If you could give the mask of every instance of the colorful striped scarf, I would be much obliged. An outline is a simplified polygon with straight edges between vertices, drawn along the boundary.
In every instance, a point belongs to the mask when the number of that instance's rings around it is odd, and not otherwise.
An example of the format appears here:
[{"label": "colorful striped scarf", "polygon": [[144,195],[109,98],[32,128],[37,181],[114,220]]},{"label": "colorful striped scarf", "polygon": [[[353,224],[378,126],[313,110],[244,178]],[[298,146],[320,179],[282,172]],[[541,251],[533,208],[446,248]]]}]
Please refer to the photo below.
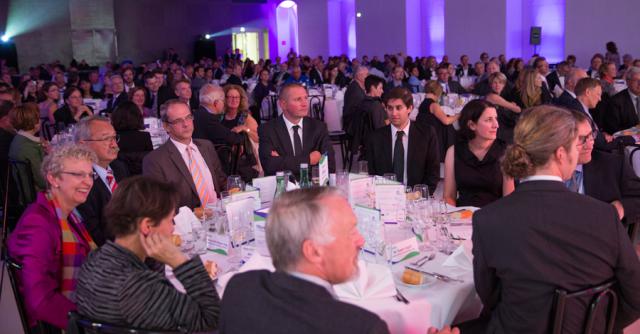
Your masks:
[{"label": "colorful striped scarf", "polygon": [[61,293],[72,301],[72,292],[75,291],[79,269],[90,251],[96,249],[96,245],[82,223],[80,218],[80,214],[75,209],[69,214],[68,218],[63,215],[61,207],[53,195],[48,191],[46,195],[49,204],[54,208],[61,228],[62,250],[62,262]]}]

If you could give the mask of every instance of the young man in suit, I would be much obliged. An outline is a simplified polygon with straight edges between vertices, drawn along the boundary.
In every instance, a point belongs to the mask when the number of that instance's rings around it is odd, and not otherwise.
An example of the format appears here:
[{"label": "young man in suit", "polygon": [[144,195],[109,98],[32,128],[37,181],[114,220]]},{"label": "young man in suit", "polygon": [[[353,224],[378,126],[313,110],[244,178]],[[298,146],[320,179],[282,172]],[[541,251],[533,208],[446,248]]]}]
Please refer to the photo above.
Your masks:
[{"label": "young man in suit", "polygon": [[86,146],[95,152],[98,158],[98,163],[93,165],[94,177],[94,182],[86,201],[77,208],[88,231],[99,247],[112,237],[106,229],[106,222],[103,216],[103,210],[111,198],[113,191],[117,188],[117,184],[130,175],[127,166],[116,159],[119,151],[118,143],[118,137],[109,119],[99,116],[93,116],[82,119],[77,125],[74,136],[75,142]]},{"label": "young man in suit", "polygon": [[387,93],[384,98],[388,117],[391,124],[377,130],[370,135],[366,149],[369,173],[373,175],[383,175],[387,173],[396,173],[396,180],[410,186],[417,184],[427,184],[431,192],[435,191],[440,178],[440,154],[435,132],[433,127],[410,121],[409,116],[413,108],[413,97],[409,90],[402,88],[396,88]]},{"label": "young man in suit", "polygon": [[[221,307],[219,333],[266,333],[348,333],[353,334],[364,333],[376,334],[390,333],[386,323],[376,314],[349,303],[342,302],[336,299],[332,285],[339,284],[347,281],[357,274],[358,254],[365,241],[356,228],[357,220],[347,200],[334,188],[312,188],[291,191],[281,195],[270,209],[267,220],[266,240],[276,272],[257,270],[235,275],[227,285]],[[440,333],[458,333],[457,328],[452,331],[447,326]],[[437,333],[433,327],[428,333]]]},{"label": "young man in suit", "polygon": [[153,177],[166,182],[173,183],[178,191],[179,198],[178,207],[186,206],[192,209],[196,207],[204,206],[217,200],[217,194],[224,190],[226,182],[226,177],[212,143],[208,140],[192,139],[194,127],[193,123],[194,119],[186,103],[173,99],[166,102],[161,108],[162,121],[170,139],[157,149],[146,155],[143,161],[143,175]]},{"label": "young man in suit", "polygon": [[636,176],[624,155],[593,150],[595,134],[587,118],[578,123],[578,139],[584,142],[579,153],[578,164],[569,185],[571,190],[584,194],[611,204],[616,208],[620,220],[624,222],[635,222],[640,216],[640,179]]},{"label": "young man in suit", "polygon": [[329,138],[326,124],[320,121],[306,116],[309,110],[308,95],[306,89],[299,84],[293,83],[283,86],[279,96],[278,103],[283,111],[281,116],[261,125],[259,129],[259,155],[265,175],[275,175],[276,171],[290,170],[297,178],[301,162],[311,166],[319,163],[322,154],[328,153],[330,171],[335,172],[334,152]]}]

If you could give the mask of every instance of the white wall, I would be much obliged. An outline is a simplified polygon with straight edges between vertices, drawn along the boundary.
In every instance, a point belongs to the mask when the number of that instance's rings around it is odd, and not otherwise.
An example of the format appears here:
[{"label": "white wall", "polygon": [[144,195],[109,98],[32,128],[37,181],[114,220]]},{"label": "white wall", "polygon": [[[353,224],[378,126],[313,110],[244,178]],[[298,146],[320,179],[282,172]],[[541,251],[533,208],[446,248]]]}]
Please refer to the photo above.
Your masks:
[{"label": "white wall", "polygon": [[368,55],[370,58],[375,55],[382,56],[386,53],[406,52],[406,31],[405,8],[405,2],[400,0],[356,0],[356,12],[362,12],[362,17],[356,20],[356,26],[357,56]]},{"label": "white wall", "polygon": [[314,0],[296,0],[298,5],[299,31],[299,45],[301,53],[312,56],[321,55],[327,55],[329,51],[329,41],[327,25],[327,2]]}]

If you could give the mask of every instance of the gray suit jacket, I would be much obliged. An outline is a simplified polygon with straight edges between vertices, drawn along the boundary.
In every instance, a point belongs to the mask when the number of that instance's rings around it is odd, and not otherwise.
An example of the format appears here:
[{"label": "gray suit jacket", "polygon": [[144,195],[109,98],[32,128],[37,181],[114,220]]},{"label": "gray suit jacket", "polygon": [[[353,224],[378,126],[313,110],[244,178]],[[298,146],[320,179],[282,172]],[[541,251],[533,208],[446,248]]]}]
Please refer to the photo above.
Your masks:
[{"label": "gray suit jacket", "polygon": [[[143,161],[143,175],[152,177],[162,181],[172,183],[177,189],[179,196],[179,200],[178,207],[187,206],[192,209],[201,205],[191,174],[180,153],[174,144],[169,140],[157,149],[146,155]],[[223,170],[216,152],[212,143],[207,140],[197,139],[193,139],[194,144],[197,146],[206,163],[212,175],[213,180],[216,193],[218,194],[225,189],[226,181],[226,175]]]}]

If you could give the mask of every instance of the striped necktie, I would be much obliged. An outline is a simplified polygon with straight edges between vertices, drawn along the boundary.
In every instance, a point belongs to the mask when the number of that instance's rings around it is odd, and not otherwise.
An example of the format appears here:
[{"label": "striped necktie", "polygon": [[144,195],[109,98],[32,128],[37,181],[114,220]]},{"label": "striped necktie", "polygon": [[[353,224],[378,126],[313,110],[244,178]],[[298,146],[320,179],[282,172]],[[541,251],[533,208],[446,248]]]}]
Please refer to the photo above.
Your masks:
[{"label": "striped necktie", "polygon": [[205,183],[205,179],[200,165],[194,156],[195,148],[191,146],[187,146],[187,152],[189,163],[188,167],[190,172],[200,200],[202,206],[204,206],[208,203],[211,196]]},{"label": "striped necktie", "polygon": [[118,185],[113,174],[113,172],[110,168],[106,170],[108,171],[107,172],[106,179],[110,190],[112,194],[116,189]]}]

